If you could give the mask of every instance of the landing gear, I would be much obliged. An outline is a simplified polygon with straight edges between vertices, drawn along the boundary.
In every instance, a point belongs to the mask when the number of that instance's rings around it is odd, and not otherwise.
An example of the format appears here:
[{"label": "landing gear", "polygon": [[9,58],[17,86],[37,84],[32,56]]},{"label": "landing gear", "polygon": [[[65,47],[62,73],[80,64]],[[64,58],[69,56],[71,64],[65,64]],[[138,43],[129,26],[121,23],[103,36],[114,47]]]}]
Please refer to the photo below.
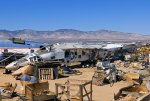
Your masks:
[{"label": "landing gear", "polygon": [[4,74],[10,74],[11,72],[11,70],[8,70],[6,68]]},{"label": "landing gear", "polygon": [[93,61],[83,61],[82,60],[81,65],[83,68],[87,68],[95,66],[95,62]]}]

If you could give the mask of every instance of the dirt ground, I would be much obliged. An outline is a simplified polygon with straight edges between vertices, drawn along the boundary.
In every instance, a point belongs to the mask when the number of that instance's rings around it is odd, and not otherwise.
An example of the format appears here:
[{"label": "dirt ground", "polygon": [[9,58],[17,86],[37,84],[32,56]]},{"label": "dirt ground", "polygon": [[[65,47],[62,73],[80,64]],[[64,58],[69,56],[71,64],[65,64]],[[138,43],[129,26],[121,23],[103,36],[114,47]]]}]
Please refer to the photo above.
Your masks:
[{"label": "dirt ground", "polygon": [[[111,88],[109,84],[102,86],[98,86],[94,85],[92,86],[93,90],[93,101],[114,101],[113,96],[114,98],[114,94],[118,92],[120,88],[124,87],[128,85],[129,84],[123,81],[115,83]],[[64,83],[68,78],[82,80],[92,80],[92,77],[94,73],[94,69],[92,68],[79,68],[78,70],[82,72],[82,75],[74,75],[69,77],[56,79],[55,80],[51,80],[47,81],[49,82],[49,87],[50,91],[56,92],[55,91],[55,83]],[[12,77],[10,73],[9,75],[3,74],[4,70],[5,69],[0,69],[0,83],[4,82],[8,82],[13,83],[11,84],[17,83],[17,85],[16,92],[21,93],[21,82],[18,80],[14,80],[16,79]],[[10,99],[4,99],[1,101],[16,101],[17,97]]]}]

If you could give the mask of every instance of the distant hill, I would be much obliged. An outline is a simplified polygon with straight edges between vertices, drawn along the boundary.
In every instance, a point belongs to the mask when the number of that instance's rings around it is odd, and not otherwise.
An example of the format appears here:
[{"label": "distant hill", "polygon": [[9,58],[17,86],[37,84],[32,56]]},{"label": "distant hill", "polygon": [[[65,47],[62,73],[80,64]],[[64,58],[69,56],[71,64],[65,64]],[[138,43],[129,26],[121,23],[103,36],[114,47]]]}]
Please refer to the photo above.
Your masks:
[{"label": "distant hill", "polygon": [[106,30],[90,31],[82,31],[71,29],[61,29],[53,31],[38,31],[30,29],[25,29],[23,30],[10,31],[8,30],[0,30],[0,39],[7,39],[13,37],[19,37],[23,39],[32,40],[34,40],[39,41],[37,40],[44,41],[76,41],[136,41],[134,40],[138,41],[138,40],[142,41],[146,40],[150,40],[150,35],[146,35],[131,33],[127,33],[115,31]]}]

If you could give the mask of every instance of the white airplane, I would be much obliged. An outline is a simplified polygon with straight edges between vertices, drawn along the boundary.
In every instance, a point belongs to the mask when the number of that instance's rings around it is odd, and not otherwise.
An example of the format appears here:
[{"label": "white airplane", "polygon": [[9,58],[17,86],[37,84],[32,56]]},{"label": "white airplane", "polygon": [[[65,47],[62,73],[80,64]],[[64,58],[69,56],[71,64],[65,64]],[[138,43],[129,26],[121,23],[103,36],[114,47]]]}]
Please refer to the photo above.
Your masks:
[{"label": "white airplane", "polygon": [[36,54],[29,55],[18,60],[13,62],[6,66],[6,69],[11,70],[15,70],[19,68],[24,65],[28,64],[32,62],[44,60],[42,61],[63,61],[65,65],[69,66],[71,63],[76,62],[80,62],[82,66],[83,64],[84,66],[88,64],[88,65],[96,61],[97,55],[99,55],[98,59],[99,58],[106,58],[106,56],[111,54],[113,56],[114,51],[121,49],[124,46],[121,44],[89,44],[71,43],[63,43],[61,44],[55,44],[41,47],[40,50],[38,50]]}]

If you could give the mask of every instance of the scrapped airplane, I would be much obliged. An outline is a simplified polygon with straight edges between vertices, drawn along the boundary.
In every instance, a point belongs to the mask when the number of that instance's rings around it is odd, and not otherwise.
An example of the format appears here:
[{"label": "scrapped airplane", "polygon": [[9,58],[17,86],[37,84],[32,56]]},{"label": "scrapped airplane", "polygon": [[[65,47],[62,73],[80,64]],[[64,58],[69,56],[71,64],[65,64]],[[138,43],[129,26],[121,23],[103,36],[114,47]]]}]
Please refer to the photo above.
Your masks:
[{"label": "scrapped airplane", "polygon": [[38,60],[38,62],[43,60],[37,55],[38,54],[32,53],[16,61],[14,61],[6,66],[5,69],[10,70],[15,70],[19,69],[19,68],[27,65],[33,62],[37,62]]},{"label": "scrapped airplane", "polygon": [[[88,43],[84,44],[80,43],[60,43],[62,44],[56,43],[58,44],[55,44],[47,46],[43,46],[39,52],[38,52],[39,54],[43,59],[48,61],[53,60],[64,60],[67,65],[68,63],[68,65],[73,62],[81,62],[81,64],[83,64],[89,62],[89,63],[94,61],[98,59],[102,59],[114,56],[114,55],[117,50],[117,54],[119,54],[119,50],[127,50],[130,48],[126,46],[128,45],[120,44],[112,44],[96,43]],[[121,52],[120,54],[122,54]]]},{"label": "scrapped airplane", "polygon": [[[40,60],[47,61],[61,61],[67,66],[71,66],[72,63],[78,63],[83,66],[95,65],[97,60],[101,59],[112,58],[117,50],[117,54],[119,54],[119,50],[123,50],[128,49],[127,45],[121,44],[94,44],[96,43],[92,44],[72,43],[60,43],[62,44],[57,43],[56,44],[50,45],[44,45],[39,48],[41,49],[37,51],[35,55],[27,55],[29,56],[22,58],[25,59],[26,63],[30,63],[36,61],[42,61]],[[22,64],[22,59],[19,60],[14,62],[13,62],[6,66],[6,69],[10,70],[14,70],[19,68],[23,65],[19,65]],[[32,62],[31,56],[34,60]],[[120,54],[122,54],[121,52]]]}]

